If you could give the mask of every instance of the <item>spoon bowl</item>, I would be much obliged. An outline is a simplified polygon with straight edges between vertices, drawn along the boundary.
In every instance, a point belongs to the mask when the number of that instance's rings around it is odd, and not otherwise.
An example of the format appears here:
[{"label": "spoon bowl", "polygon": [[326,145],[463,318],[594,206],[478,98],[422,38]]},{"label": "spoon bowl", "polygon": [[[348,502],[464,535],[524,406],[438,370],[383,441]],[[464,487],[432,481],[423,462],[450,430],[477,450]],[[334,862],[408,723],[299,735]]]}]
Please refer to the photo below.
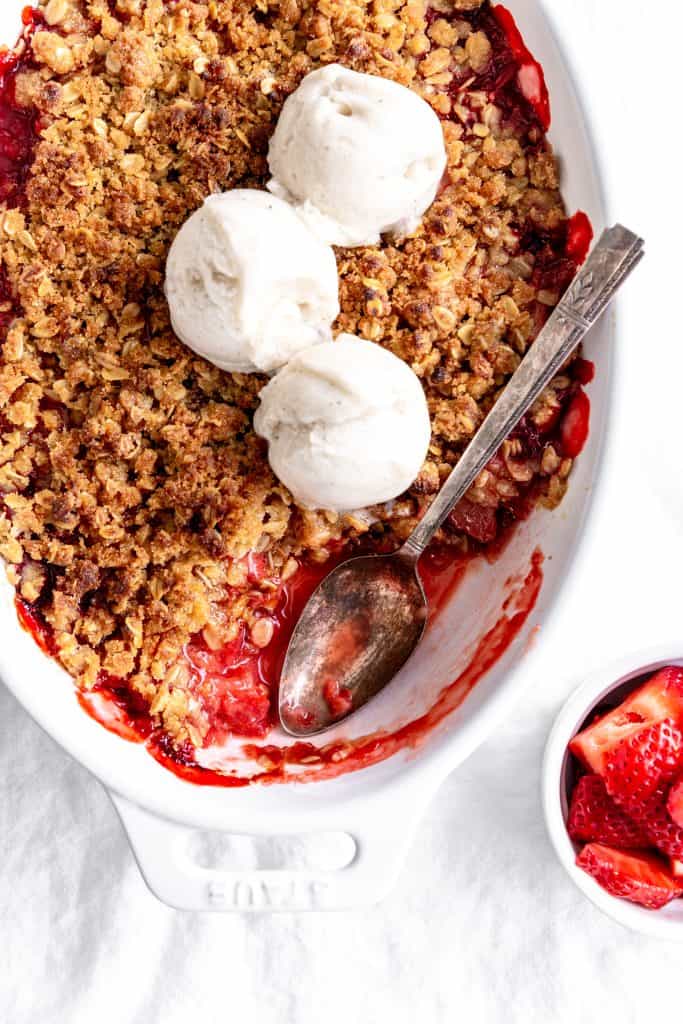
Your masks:
[{"label": "spoon bowl", "polygon": [[328,728],[364,704],[395,676],[420,641],[426,625],[428,606],[425,593],[416,571],[414,559],[402,551],[390,555],[360,556],[344,562],[322,581],[307,603],[291,638],[281,676],[279,713],[282,727],[293,736],[309,736]]}]

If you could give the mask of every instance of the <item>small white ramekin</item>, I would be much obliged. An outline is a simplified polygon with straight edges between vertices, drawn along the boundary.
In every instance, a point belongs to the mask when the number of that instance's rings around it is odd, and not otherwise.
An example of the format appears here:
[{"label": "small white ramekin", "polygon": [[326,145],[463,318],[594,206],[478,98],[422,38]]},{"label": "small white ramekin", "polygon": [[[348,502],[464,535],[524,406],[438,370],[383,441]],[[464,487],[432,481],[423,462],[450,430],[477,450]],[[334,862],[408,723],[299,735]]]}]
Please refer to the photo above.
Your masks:
[{"label": "small white ramekin", "polygon": [[683,943],[683,899],[675,900],[662,910],[649,910],[610,895],[593,878],[577,867],[575,861],[580,846],[572,841],[567,833],[566,822],[568,811],[567,775],[570,764],[568,744],[581,728],[591,712],[603,702],[608,695],[614,695],[616,704],[645,677],[668,665],[683,665],[683,641],[631,653],[591,673],[570,697],[558,715],[548,739],[542,767],[542,800],[547,829],[557,856],[574,883],[600,910],[622,925],[648,936]]}]

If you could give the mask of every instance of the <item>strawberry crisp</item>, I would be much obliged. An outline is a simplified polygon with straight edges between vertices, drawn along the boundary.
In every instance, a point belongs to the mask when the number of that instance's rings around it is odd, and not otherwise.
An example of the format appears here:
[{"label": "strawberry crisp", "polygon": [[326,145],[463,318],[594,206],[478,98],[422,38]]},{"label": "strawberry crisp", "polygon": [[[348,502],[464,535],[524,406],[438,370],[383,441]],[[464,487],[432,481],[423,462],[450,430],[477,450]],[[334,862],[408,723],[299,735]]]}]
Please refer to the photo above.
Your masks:
[{"label": "strawberry crisp", "polygon": [[[73,677],[81,693],[108,689],[163,738],[170,752],[205,746],[228,734],[263,736],[270,730],[283,612],[342,554],[357,548],[391,550],[409,534],[515,369],[586,254],[591,229],[583,214],[568,219],[559,191],[557,163],[545,136],[550,114],[543,77],[506,11],[481,0],[94,0],[44,0],[26,19],[17,51],[0,55],[0,546],[23,620]],[[337,249],[341,310],[334,332],[350,332],[384,347],[407,362],[424,385],[433,427],[428,456],[411,490],[386,505],[343,514],[301,509],[274,476],[251,420],[265,377],[222,372],[191,353],[172,333],[163,287],[166,252],[180,227],[213,191],[266,186],[268,143],[284,101],[312,69],[333,62],[395,80],[423,97],[441,117],[449,162],[438,197],[413,236],[359,249]],[[555,378],[446,523],[437,545],[453,562],[483,552],[537,504],[558,505],[588,429],[588,364],[576,357]]]}]

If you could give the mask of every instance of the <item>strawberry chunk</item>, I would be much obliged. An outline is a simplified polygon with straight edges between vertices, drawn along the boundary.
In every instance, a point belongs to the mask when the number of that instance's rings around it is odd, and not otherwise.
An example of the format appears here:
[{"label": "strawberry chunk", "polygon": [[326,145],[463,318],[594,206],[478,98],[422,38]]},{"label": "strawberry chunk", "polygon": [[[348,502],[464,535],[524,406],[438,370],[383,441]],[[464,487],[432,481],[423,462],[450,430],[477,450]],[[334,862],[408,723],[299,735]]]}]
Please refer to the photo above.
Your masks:
[{"label": "strawberry chunk", "polygon": [[667,809],[670,816],[676,825],[683,828],[683,776],[672,785],[667,798]]},{"label": "strawberry chunk", "polygon": [[631,808],[631,815],[636,823],[644,830],[650,841],[650,845],[656,848],[670,858],[683,861],[683,829],[674,822],[667,809],[668,783],[662,783],[646,802],[639,806],[634,804]]},{"label": "strawberry chunk", "polygon": [[660,802],[662,788],[667,787],[673,778],[678,774],[683,756],[683,733],[669,718],[643,729],[623,740],[608,757],[605,765],[604,776],[608,793],[626,813],[632,815],[638,820],[647,819],[649,804]]},{"label": "strawberry chunk", "polygon": [[669,667],[659,671],[633,693],[619,706],[593,723],[574,737],[570,744],[570,751],[592,772],[603,774],[607,759],[620,743],[645,727],[669,718],[679,725],[683,723],[683,667]]},{"label": "strawberry chunk", "polygon": [[568,833],[573,840],[587,842],[596,841],[620,849],[647,848],[650,844],[649,838],[643,829],[623,812],[609,795],[603,779],[595,773],[581,777],[572,794],[567,824]]},{"label": "strawberry chunk", "polygon": [[671,781],[680,773],[683,756],[683,733],[668,719],[642,730],[623,741],[608,759],[605,768],[605,779],[607,790],[617,803],[648,835],[650,842],[669,857],[683,859],[683,831],[670,816],[667,807]]},{"label": "strawberry chunk", "polygon": [[579,867],[591,876],[611,895],[631,901],[649,909],[659,909],[683,893],[683,884],[670,873],[664,861],[654,854],[642,853],[627,853],[599,843],[588,843],[578,855],[576,862]]},{"label": "strawberry chunk", "polygon": [[563,455],[569,458],[576,458],[584,448],[589,433],[590,419],[590,400],[583,390],[579,389],[570,402],[569,407],[562,421],[560,431],[560,438]]},{"label": "strawberry chunk", "polygon": [[674,859],[683,861],[683,829],[674,822],[667,811],[666,802],[666,788],[661,788],[655,801],[648,808],[639,822],[646,831],[652,844],[669,857]]},{"label": "strawberry chunk", "polygon": [[451,527],[465,533],[478,542],[487,543],[494,539],[498,528],[495,508],[477,504],[466,498],[462,498],[449,515],[448,522]]}]

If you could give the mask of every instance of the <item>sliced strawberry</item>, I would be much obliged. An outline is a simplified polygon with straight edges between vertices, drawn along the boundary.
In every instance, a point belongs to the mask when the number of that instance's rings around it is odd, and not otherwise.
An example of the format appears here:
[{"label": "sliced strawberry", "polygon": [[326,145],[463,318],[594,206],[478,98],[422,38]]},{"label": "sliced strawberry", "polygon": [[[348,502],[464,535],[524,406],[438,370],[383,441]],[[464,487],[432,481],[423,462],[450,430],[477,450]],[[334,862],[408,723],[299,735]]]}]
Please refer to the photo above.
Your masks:
[{"label": "sliced strawberry", "polygon": [[576,860],[577,865],[591,876],[610,894],[639,904],[649,909],[659,909],[683,893],[683,885],[667,869],[665,862],[655,854],[639,853],[627,853],[599,843],[590,843],[583,848]]},{"label": "sliced strawberry", "polygon": [[573,738],[569,745],[570,751],[592,772],[602,775],[606,761],[610,754],[626,738],[643,729],[643,721],[639,718],[631,718],[619,708],[598,720]]},{"label": "sliced strawberry", "polygon": [[683,830],[671,818],[666,807],[666,789],[662,788],[654,802],[646,808],[646,814],[638,821],[646,831],[652,844],[669,857],[674,859],[683,861]]},{"label": "sliced strawberry", "polygon": [[619,706],[580,732],[570,743],[570,751],[592,771],[603,774],[606,761],[609,756],[622,741],[646,726],[669,718],[678,724],[683,723],[683,667],[670,667],[661,670],[635,691]]},{"label": "sliced strawberry", "polygon": [[560,431],[560,441],[563,455],[569,458],[576,458],[583,449],[589,433],[590,417],[590,400],[583,390],[579,389],[572,399],[562,421]]},{"label": "sliced strawberry", "polygon": [[663,787],[667,787],[679,771],[683,757],[683,733],[669,718],[643,729],[623,740],[607,758],[604,770],[604,776],[608,793],[624,811],[639,820],[647,819],[647,808],[654,800],[656,804]]},{"label": "sliced strawberry", "polygon": [[683,755],[683,733],[668,719],[642,730],[623,741],[607,760],[604,776],[608,792],[620,807],[645,830],[652,844],[670,857],[683,859],[683,830],[671,818],[666,807],[671,782],[680,772]]},{"label": "sliced strawberry", "polygon": [[647,834],[621,810],[608,794],[604,780],[595,773],[581,777],[572,794],[567,824],[568,833],[574,841],[596,841],[621,849],[646,848],[651,845]]},{"label": "sliced strawberry", "polygon": [[683,776],[672,785],[667,798],[667,809],[670,816],[676,825],[683,828]]}]

